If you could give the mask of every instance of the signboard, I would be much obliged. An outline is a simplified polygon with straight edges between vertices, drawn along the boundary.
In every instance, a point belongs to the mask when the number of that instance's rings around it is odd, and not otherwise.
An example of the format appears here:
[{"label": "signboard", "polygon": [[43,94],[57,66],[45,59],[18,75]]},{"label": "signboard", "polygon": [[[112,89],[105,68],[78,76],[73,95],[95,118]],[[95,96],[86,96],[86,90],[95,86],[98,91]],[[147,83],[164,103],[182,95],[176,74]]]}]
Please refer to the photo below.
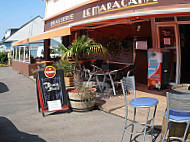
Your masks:
[{"label": "signboard", "polygon": [[49,112],[53,111],[66,110],[70,111],[70,103],[68,98],[68,94],[65,88],[64,75],[64,71],[62,70],[57,70],[52,66],[48,66],[43,70],[45,71],[38,71],[37,74],[36,84],[37,86],[37,91],[38,105],[39,111],[41,107],[41,110],[44,117],[44,112]]},{"label": "signboard", "polygon": [[159,89],[161,88],[161,73],[162,57],[162,53],[159,51],[148,51],[148,86],[151,87],[151,86]]},{"label": "signboard", "polygon": [[47,66],[44,71],[45,76],[49,78],[53,78],[56,74],[56,69],[52,66]]},{"label": "signboard", "polygon": [[136,49],[141,50],[147,50],[147,44],[148,46],[147,41],[136,41]]},{"label": "signboard", "polygon": [[100,0],[95,2],[94,1],[79,7],[79,6],[76,8],[72,10],[65,12],[65,13],[45,21],[45,31],[46,31],[67,25],[73,23],[85,20],[87,20],[104,16],[109,15],[115,14],[117,11],[118,15],[120,11],[122,13],[130,11],[128,12],[134,11],[141,10],[144,8],[149,8],[152,10],[155,6],[156,8],[159,6],[166,6],[175,5],[181,3],[186,4],[190,3],[190,1],[186,0]]}]

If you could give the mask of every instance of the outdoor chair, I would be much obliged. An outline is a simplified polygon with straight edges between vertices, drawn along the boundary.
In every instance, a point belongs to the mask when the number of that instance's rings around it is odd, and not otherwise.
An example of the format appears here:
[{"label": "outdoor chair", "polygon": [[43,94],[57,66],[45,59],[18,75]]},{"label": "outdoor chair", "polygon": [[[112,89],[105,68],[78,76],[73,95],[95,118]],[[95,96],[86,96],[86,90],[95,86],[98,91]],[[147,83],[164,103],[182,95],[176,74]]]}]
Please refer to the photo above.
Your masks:
[{"label": "outdoor chair", "polygon": [[[183,141],[181,142],[185,142],[186,141],[186,137],[188,130],[190,122],[190,94],[175,94],[167,92],[167,109],[165,113],[166,122],[166,126],[164,134],[162,141],[163,142],[167,140],[175,140],[177,139]],[[184,133],[183,138],[171,136],[168,136],[171,128],[172,122],[177,123],[186,123],[186,127]]]},{"label": "outdoor chair", "polygon": [[119,85],[120,81],[123,77],[123,69],[117,69],[119,70],[115,70],[108,72],[109,77],[108,80],[111,81],[112,89],[115,96],[116,94],[116,90],[118,87],[118,83]]},{"label": "outdoor chair", "polygon": [[[157,99],[149,97],[144,97],[136,98],[135,79],[134,75],[130,75],[134,73],[129,70],[127,74],[127,77],[125,77],[121,80],[121,84],[124,96],[126,111],[124,126],[123,134],[122,135],[121,142],[123,141],[125,133],[126,132],[130,134],[130,142],[132,141],[133,135],[143,135],[143,140],[141,141],[145,142],[145,137],[149,129],[149,133],[151,130],[151,140],[153,140],[154,121],[157,107],[158,101]],[[139,108],[147,110],[146,120],[145,123],[139,122],[136,121],[136,116],[138,107]],[[131,123],[129,125],[128,114],[128,106],[132,107],[134,110],[133,119]],[[127,101],[127,97],[126,94],[130,93],[128,92],[130,91],[134,91],[134,99],[132,99],[129,103],[128,105]],[[144,129],[143,130],[142,132],[134,132],[134,129],[136,124],[138,124],[142,125]],[[149,120],[150,110],[153,106],[154,108],[152,119]],[[131,127],[131,131],[129,131],[129,127]]]},{"label": "outdoor chair", "polygon": [[112,88],[114,95],[116,95],[116,91],[114,81],[115,83],[115,79],[119,70],[115,70],[105,73],[109,75],[108,81],[109,79],[111,82]]},{"label": "outdoor chair", "polygon": [[96,66],[92,64],[87,64],[89,65],[85,65],[83,66],[84,74],[84,78],[88,78],[88,80],[86,84],[86,87],[89,87],[89,83],[97,71],[101,71],[103,69],[96,67],[98,66]]},{"label": "outdoor chair", "polygon": [[103,61],[104,60],[96,60],[94,64],[96,66],[100,68],[102,67]]}]

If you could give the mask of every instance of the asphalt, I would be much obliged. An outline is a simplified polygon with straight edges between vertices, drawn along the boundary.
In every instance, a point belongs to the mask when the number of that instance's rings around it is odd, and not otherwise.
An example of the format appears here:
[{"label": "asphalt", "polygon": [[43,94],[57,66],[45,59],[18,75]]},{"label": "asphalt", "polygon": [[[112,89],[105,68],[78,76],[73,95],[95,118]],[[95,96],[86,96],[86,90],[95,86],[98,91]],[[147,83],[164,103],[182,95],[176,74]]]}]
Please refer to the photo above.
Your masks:
[{"label": "asphalt", "polygon": [[[120,142],[124,123],[124,103],[122,95],[119,95],[115,97],[108,95],[107,96],[104,94],[99,98],[100,100],[98,105],[100,109],[96,109],[91,111],[85,112],[73,112],[69,113],[65,112],[57,113],[52,113],[48,114],[44,117],[38,112],[37,105],[37,99],[35,81],[22,75],[8,67],[2,67],[0,70],[0,142],[65,142]],[[159,130],[162,120],[159,120],[157,127],[154,134],[155,141],[158,142],[160,141],[160,130]],[[143,137],[139,136],[134,139],[141,142]],[[125,133],[125,141],[129,141],[129,135]],[[151,140],[149,134],[146,138],[147,142]],[[141,131],[143,129],[137,125],[137,130]],[[140,118],[142,118],[144,114],[141,114]],[[160,98],[164,101],[166,98]],[[162,119],[163,114],[160,114]],[[144,95],[150,95],[149,93]]]}]

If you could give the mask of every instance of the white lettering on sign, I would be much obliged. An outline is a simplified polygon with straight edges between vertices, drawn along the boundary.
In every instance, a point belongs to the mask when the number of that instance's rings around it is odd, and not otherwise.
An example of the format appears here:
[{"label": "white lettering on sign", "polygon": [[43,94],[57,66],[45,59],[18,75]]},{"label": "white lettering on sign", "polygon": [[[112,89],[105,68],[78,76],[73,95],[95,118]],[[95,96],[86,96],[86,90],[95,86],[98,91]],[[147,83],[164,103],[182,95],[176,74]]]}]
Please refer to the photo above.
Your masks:
[{"label": "white lettering on sign", "polygon": [[141,6],[153,4],[157,4],[158,2],[158,0],[115,0],[113,3],[109,2],[108,3],[99,5],[94,7],[88,8],[83,10],[83,18],[90,17],[90,16],[94,16],[98,15],[102,13],[111,11],[118,10],[122,9],[127,8],[138,6]]},{"label": "white lettering on sign", "polygon": [[62,17],[59,18],[55,20],[51,21],[50,25],[51,27],[56,26],[60,24],[67,23],[65,22],[70,22],[74,20],[74,14],[72,14]]},{"label": "white lettering on sign", "polygon": [[55,73],[55,71],[46,71],[46,74]]}]

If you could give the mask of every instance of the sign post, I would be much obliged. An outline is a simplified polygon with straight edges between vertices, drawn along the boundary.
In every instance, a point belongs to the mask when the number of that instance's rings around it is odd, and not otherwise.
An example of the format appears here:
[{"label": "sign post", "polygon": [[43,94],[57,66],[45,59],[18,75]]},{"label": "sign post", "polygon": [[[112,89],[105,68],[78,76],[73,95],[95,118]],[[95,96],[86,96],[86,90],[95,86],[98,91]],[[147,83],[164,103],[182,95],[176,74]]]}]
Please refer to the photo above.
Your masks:
[{"label": "sign post", "polygon": [[44,113],[47,112],[54,112],[58,111],[67,110],[69,113],[71,110],[71,106],[69,101],[68,94],[65,87],[64,76],[64,71],[62,70],[57,70],[52,66],[48,66],[43,70],[45,71],[38,71],[37,74],[36,82],[37,90],[38,108],[39,112],[42,111],[42,115],[45,116]]}]

